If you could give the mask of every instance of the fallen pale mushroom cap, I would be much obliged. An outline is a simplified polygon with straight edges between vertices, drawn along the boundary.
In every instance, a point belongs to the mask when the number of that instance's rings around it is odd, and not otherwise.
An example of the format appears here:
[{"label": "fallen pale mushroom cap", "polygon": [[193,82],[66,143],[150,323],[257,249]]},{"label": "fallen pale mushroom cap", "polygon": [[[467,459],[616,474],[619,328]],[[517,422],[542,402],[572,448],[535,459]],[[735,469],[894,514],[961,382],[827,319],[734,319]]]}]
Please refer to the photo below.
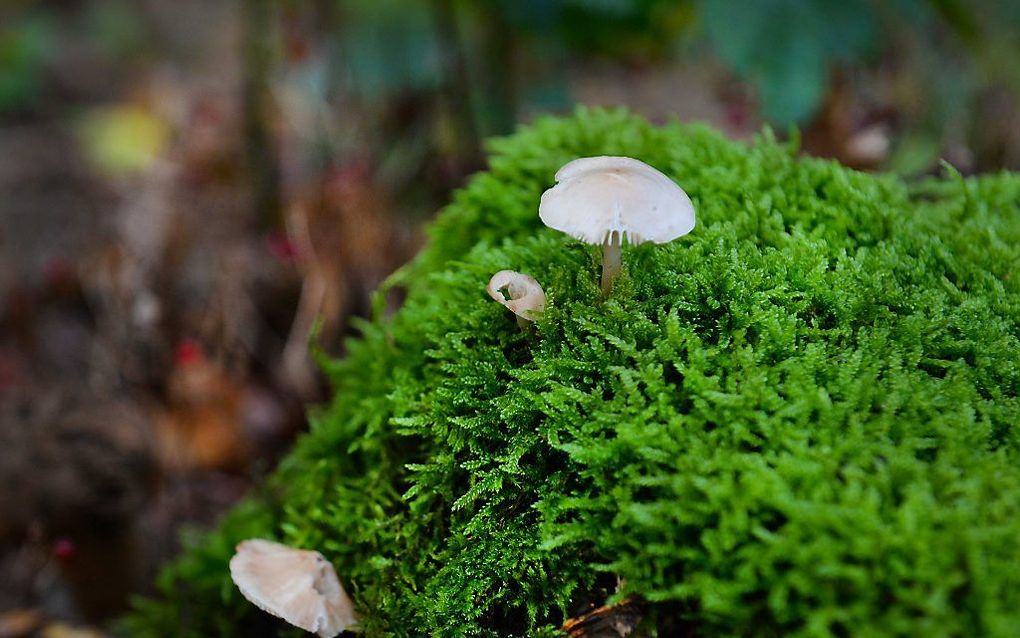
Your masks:
[{"label": "fallen pale mushroom cap", "polygon": [[266,540],[254,539],[241,542],[229,564],[232,579],[246,599],[265,611],[281,618],[293,625],[324,638],[332,638],[356,622],[352,602],[341,585],[333,567],[319,552],[297,549]]},{"label": "fallen pale mushroom cap", "polygon": [[668,177],[653,167],[633,158],[610,156],[578,158],[563,166],[555,175],[557,184],[542,194],[538,215],[545,225],[591,244],[602,244],[614,235],[621,240],[624,236],[632,245],[645,242],[664,243],[689,233],[695,227],[695,213],[693,205],[686,193]]},{"label": "fallen pale mushroom cap", "polygon": [[[529,275],[510,270],[500,270],[492,276],[487,287],[488,294],[494,299],[506,307],[519,317],[527,321],[534,321],[536,313],[541,313],[545,306],[545,294],[539,283]],[[507,289],[508,297],[504,297],[500,290]]]}]

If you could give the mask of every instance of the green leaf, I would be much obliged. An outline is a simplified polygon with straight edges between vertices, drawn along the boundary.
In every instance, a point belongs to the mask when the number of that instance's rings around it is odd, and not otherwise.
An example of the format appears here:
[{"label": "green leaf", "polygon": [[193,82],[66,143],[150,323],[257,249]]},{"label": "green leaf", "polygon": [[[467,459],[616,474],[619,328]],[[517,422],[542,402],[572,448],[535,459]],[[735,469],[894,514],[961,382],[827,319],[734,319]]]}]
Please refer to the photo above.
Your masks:
[{"label": "green leaf", "polygon": [[721,59],[732,67],[735,72],[753,82],[759,89],[765,114],[779,125],[806,121],[813,115],[825,93],[830,66],[837,62],[855,61],[870,51],[877,35],[872,5],[864,0],[700,0],[701,17],[706,36]]}]

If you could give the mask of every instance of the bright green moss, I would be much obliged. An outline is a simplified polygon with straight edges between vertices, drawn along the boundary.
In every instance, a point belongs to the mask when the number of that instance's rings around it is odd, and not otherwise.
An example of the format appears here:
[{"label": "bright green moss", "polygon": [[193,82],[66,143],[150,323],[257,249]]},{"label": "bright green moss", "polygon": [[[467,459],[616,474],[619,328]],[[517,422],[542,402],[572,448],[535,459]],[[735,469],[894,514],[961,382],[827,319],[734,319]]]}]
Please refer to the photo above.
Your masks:
[{"label": "bright green moss", "polygon": [[[650,626],[667,636],[693,629],[698,636],[1014,636],[1020,621],[1020,177],[1011,175],[905,184],[895,177],[859,174],[829,162],[795,158],[795,150],[766,137],[745,148],[705,128],[674,125],[658,128],[620,112],[580,111],[569,119],[547,119],[493,145],[492,169],[472,180],[434,224],[429,249],[393,280],[410,294],[394,317],[365,324],[344,359],[324,364],[337,392],[333,404],[313,414],[313,426],[273,479],[267,494],[249,503],[163,575],[161,599],[142,603],[123,626],[133,636],[242,635],[262,617],[231,587],[226,565],[235,541],[256,534],[323,551],[336,565],[363,614],[366,634],[462,636],[553,633],[566,616],[621,591],[646,599]],[[695,201],[700,221],[692,234],[672,244],[625,249],[623,273],[609,301],[599,302],[597,251],[538,225],[537,202],[558,167],[573,157],[600,154],[634,155],[675,177]],[[550,304],[533,341],[483,291],[490,273],[507,267],[532,274],[544,285]]]}]

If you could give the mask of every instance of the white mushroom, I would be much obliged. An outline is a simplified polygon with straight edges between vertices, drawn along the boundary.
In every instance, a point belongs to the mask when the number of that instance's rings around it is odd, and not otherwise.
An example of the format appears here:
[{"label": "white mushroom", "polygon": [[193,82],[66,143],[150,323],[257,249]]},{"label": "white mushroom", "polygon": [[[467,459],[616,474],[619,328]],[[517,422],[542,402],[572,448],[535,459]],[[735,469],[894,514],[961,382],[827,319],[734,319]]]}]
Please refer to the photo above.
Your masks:
[{"label": "white mushroom", "polygon": [[[487,287],[488,294],[515,314],[519,325],[524,328],[534,321],[537,313],[541,313],[545,306],[545,294],[542,288],[534,278],[525,274],[509,270],[501,270],[494,274],[490,280]],[[507,296],[503,296],[502,290],[507,290]]]},{"label": "white mushroom", "polygon": [[334,637],[356,622],[352,602],[341,585],[333,567],[319,552],[297,549],[266,540],[254,539],[241,542],[229,564],[232,579],[246,599],[265,611],[283,619],[293,625],[324,638]]},{"label": "white mushroom", "polygon": [[695,225],[695,210],[687,194],[668,177],[654,168],[638,160],[626,157],[602,156],[575,159],[563,166],[555,175],[557,184],[542,194],[539,210],[540,218],[546,226],[566,233],[589,244],[603,245],[602,291],[607,295],[620,268],[622,242],[624,238],[633,245],[646,242],[665,243],[689,233]]}]

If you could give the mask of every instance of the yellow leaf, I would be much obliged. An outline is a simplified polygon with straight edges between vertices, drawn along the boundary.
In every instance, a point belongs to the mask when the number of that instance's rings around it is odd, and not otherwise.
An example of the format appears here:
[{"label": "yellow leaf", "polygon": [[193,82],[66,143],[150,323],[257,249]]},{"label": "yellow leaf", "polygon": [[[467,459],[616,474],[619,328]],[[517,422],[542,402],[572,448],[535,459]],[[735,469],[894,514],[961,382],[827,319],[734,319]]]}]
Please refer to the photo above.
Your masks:
[{"label": "yellow leaf", "polygon": [[131,173],[147,169],[163,150],[170,135],[168,124],[140,105],[116,105],[118,106],[96,108],[84,118],[79,129],[82,145],[86,155],[100,171],[115,174]]}]

